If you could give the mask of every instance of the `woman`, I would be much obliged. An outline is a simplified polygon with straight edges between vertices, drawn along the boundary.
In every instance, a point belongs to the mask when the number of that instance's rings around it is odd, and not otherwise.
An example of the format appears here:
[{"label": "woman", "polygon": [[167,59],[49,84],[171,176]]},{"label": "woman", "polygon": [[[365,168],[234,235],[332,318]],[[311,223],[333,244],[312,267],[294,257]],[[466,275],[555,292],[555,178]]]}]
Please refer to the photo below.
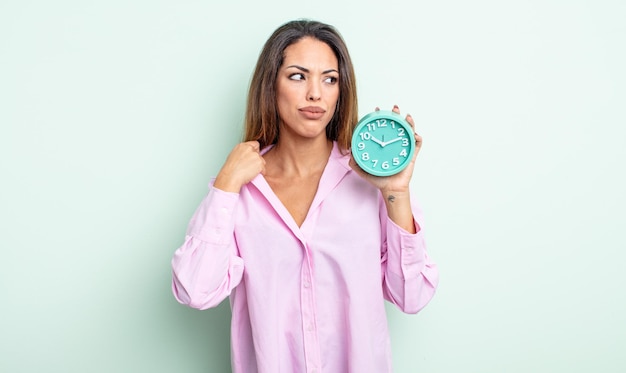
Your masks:
[{"label": "woman", "polygon": [[[260,55],[251,83],[247,105],[245,141],[231,151],[190,223],[185,241],[173,257],[173,292],[179,302],[201,310],[213,307],[229,296],[232,310],[231,352],[233,372],[376,372],[391,372],[390,346],[384,303],[385,298],[406,313],[416,313],[427,304],[434,294],[438,279],[437,267],[428,259],[423,240],[420,211],[411,202],[409,186],[415,160],[399,174],[383,178],[371,176],[360,170],[349,155],[351,134],[357,121],[357,99],[353,67],[344,41],[333,27],[319,22],[299,20],[280,26],[267,41]],[[416,134],[417,149],[422,139]],[[414,126],[412,117],[406,119]]]}]

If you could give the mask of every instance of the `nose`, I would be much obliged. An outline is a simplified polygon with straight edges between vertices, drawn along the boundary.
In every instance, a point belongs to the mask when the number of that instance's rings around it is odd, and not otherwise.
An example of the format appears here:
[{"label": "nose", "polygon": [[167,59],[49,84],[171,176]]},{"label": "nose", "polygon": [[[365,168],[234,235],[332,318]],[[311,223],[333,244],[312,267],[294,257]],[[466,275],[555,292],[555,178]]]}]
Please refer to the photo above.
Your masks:
[{"label": "nose", "polygon": [[310,82],[308,87],[307,98],[310,101],[317,101],[321,99],[321,90],[320,83],[311,81]]}]

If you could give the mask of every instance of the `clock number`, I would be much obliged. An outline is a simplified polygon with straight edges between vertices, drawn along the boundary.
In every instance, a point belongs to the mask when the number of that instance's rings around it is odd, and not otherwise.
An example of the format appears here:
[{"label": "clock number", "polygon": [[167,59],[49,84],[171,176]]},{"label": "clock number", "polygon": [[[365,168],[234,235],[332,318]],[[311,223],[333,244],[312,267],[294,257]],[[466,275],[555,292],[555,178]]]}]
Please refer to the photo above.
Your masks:
[{"label": "clock number", "polygon": [[396,128],[395,125],[395,121],[391,121],[391,126],[394,130]]},{"label": "clock number", "polygon": [[358,145],[357,144],[359,150],[364,150],[365,148],[365,143],[363,142],[359,142]]},{"label": "clock number", "polygon": [[372,161],[373,165],[373,167],[374,169],[377,165],[378,161],[377,159],[373,159]]},{"label": "clock number", "polygon": [[371,138],[371,134],[368,132],[361,132],[360,134],[361,140],[370,140]]},{"label": "clock number", "polygon": [[404,128],[400,127],[399,129],[398,127],[398,136],[404,136],[405,131]]},{"label": "clock number", "polygon": [[381,165],[382,169],[386,170],[389,169],[390,166],[388,161],[384,161]]},{"label": "clock number", "polygon": [[409,146],[409,142],[408,138],[403,138],[402,142],[402,146],[407,147],[405,146]]},{"label": "clock number", "polygon": [[400,164],[400,161],[398,157],[394,157],[392,161],[392,163],[395,167],[396,166]]},{"label": "clock number", "polygon": [[362,152],[361,159],[365,161],[369,160],[369,154],[366,152],[364,152],[363,154]]},{"label": "clock number", "polygon": [[387,127],[387,120],[385,119],[379,119],[374,122],[367,123],[367,127],[369,131],[374,131],[377,129],[375,128]]},{"label": "clock number", "polygon": [[407,153],[406,149],[402,149],[402,150],[399,155],[405,157],[407,157]]}]

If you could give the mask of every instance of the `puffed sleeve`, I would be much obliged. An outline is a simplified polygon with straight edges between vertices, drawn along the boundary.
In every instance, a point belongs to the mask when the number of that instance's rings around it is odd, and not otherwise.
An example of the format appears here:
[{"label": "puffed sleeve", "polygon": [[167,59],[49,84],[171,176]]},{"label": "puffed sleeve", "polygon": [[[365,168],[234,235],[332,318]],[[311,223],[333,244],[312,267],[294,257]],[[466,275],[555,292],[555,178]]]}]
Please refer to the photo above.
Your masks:
[{"label": "puffed sleeve", "polygon": [[413,201],[411,202],[416,230],[416,234],[411,234],[394,223],[387,215],[383,202],[381,202],[381,220],[383,231],[382,262],[383,287],[385,298],[406,313],[417,313],[427,305],[434,295],[439,281],[439,273],[436,264],[432,262],[427,253],[423,229],[421,208]]},{"label": "puffed sleeve", "polygon": [[181,303],[197,309],[206,309],[219,305],[240,282],[243,274],[243,260],[238,256],[234,238],[234,227],[235,211],[240,196],[235,193],[224,192],[211,186],[210,190],[195,212],[188,226],[184,243],[175,252],[171,263],[173,272],[172,289],[175,298]]}]

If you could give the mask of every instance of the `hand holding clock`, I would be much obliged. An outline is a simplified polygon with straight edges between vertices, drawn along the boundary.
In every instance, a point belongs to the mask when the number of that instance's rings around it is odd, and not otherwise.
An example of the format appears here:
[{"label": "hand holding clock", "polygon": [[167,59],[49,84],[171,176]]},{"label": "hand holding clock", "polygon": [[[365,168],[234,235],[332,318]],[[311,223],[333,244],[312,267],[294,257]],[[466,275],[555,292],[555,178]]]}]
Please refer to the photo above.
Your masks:
[{"label": "hand holding clock", "polygon": [[[406,115],[406,121],[411,127],[413,135],[414,147],[409,158],[403,163],[398,164],[396,170],[390,170],[390,176],[383,175],[379,176],[365,171],[355,159],[355,157],[360,157],[360,163],[368,167],[372,167],[375,161],[368,155],[364,157],[363,152],[358,152],[359,144],[353,140],[353,155],[350,161],[350,165],[353,170],[380,190],[385,200],[389,218],[402,228],[411,233],[415,233],[420,228],[415,226],[410,203],[410,190],[409,185],[413,171],[416,157],[421,147],[422,139],[414,130],[415,126],[414,120],[410,115]],[[365,136],[369,140],[379,145],[379,148],[387,151],[387,145],[401,141],[402,137],[394,137],[394,139],[385,142],[378,139],[373,136]],[[393,158],[396,158],[394,153],[400,148],[388,149]],[[397,114],[401,114],[398,106],[394,106],[392,111]],[[381,157],[385,156],[385,153],[376,153],[372,150],[371,153]],[[368,150],[367,145],[360,145],[362,151]],[[380,169],[379,174],[383,174],[390,169],[385,170]],[[354,137],[358,136],[358,127]],[[367,162],[363,162],[363,158],[366,158]],[[393,166],[393,160],[391,164],[390,168]],[[376,111],[380,110],[376,107]]]},{"label": "hand holding clock", "polygon": [[[412,174],[415,159],[421,147],[422,139],[415,131],[415,124],[412,116],[408,115],[404,118],[411,128],[405,131],[398,121],[386,121],[378,129],[373,125],[378,119],[368,123],[367,115],[362,125],[357,126],[353,140],[352,158],[350,162],[351,167],[363,177],[380,189],[407,190]],[[384,142],[376,136],[385,136],[382,131],[388,135],[395,136],[390,140]],[[397,105],[391,111],[399,116],[400,110]],[[377,108],[373,114],[379,113],[379,109]],[[392,144],[397,144],[393,147],[387,147]],[[413,139],[408,138],[411,133]]]}]

